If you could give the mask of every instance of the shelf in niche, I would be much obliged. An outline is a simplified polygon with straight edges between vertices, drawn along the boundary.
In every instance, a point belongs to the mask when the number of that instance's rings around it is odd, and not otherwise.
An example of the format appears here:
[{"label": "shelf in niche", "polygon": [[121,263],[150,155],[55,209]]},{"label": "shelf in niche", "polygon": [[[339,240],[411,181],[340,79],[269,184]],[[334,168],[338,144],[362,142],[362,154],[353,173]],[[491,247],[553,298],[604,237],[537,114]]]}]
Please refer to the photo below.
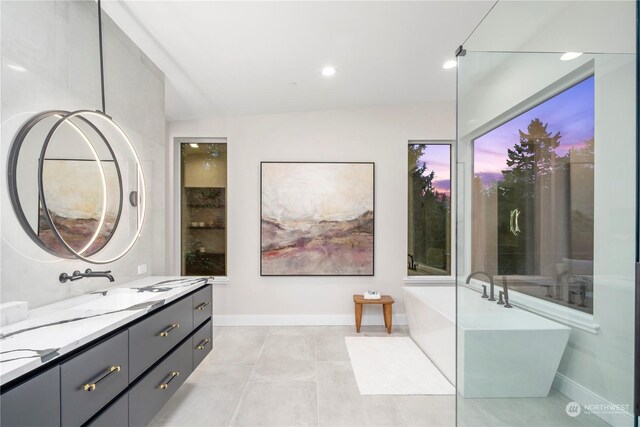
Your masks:
[{"label": "shelf in niche", "polygon": [[225,227],[217,226],[189,226],[186,228],[192,229],[211,230],[225,230]]},{"label": "shelf in niche", "polygon": [[224,209],[226,205],[226,188],[222,187],[185,187],[186,193],[186,206],[192,208],[220,209]]},{"label": "shelf in niche", "polygon": [[194,256],[208,257],[209,256],[221,256],[225,255],[224,253],[206,252],[193,252]]}]

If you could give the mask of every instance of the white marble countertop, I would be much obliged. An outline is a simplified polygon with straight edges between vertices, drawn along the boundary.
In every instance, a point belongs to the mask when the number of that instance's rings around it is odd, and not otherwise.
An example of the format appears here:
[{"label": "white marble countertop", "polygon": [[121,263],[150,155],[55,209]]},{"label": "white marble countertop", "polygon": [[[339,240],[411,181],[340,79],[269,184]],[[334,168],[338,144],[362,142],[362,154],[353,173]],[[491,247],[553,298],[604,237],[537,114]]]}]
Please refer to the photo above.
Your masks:
[{"label": "white marble countertop", "polygon": [[146,278],[65,300],[29,311],[29,317],[21,321],[0,327],[0,384],[5,384],[51,361],[71,352],[79,347],[187,294],[210,282],[212,278],[151,276]]}]

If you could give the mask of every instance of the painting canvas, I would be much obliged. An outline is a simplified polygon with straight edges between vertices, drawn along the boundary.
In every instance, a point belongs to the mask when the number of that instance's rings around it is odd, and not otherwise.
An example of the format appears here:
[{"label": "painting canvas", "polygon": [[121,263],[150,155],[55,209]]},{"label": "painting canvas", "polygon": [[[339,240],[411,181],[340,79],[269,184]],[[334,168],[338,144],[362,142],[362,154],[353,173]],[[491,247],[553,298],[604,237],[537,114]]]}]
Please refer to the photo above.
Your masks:
[{"label": "painting canvas", "polygon": [[[44,190],[51,219],[58,232],[67,244],[76,251],[83,249],[93,236],[98,232],[93,243],[84,251],[84,255],[90,255],[101,249],[112,234],[117,218],[120,205],[120,186],[115,163],[111,161],[102,161],[107,193],[107,204],[103,223],[99,231],[97,230],[103,210],[103,199],[102,182],[98,167],[94,161],[63,159],[45,159],[43,171]],[[66,252],[51,230],[40,207],[38,223],[38,236],[47,246],[60,253]]]},{"label": "painting canvas", "polygon": [[261,276],[295,275],[340,276],[345,275],[370,276],[374,274],[374,163],[324,163],[262,162],[261,167]]}]

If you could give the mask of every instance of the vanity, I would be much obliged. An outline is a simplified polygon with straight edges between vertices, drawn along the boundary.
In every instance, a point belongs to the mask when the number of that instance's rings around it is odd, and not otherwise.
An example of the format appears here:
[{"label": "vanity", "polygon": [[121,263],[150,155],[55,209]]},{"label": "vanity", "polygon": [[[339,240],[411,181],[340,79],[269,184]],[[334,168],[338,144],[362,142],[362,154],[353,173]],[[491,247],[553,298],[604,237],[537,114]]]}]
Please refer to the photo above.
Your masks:
[{"label": "vanity", "polygon": [[212,349],[212,279],[189,277],[148,277],[143,279],[32,310],[29,319],[0,327],[0,425],[5,426],[146,426]]},{"label": "vanity", "polygon": [[[152,277],[88,293],[29,311],[27,319],[0,327],[0,426],[146,426],[212,349],[212,286],[210,277]],[[51,296],[76,294],[79,289],[96,289],[95,285],[80,288],[76,281],[99,278],[114,282],[117,274],[132,276],[134,272],[124,267],[113,276],[110,269],[135,246],[144,228],[147,205],[144,169],[134,143],[105,110],[104,84],[101,84],[102,110],[92,108],[76,110],[50,109],[38,112],[28,118],[13,137],[7,161],[6,185],[17,223],[34,245],[24,247],[25,256],[33,256],[35,270],[46,264],[51,271],[59,260],[72,260],[61,265],[78,269],[50,274],[51,285],[68,288]],[[145,254],[129,261],[129,266],[139,265],[138,273],[145,272],[148,258]],[[100,5],[98,0],[98,33],[102,31]],[[103,71],[101,36],[100,38],[101,75]]]}]

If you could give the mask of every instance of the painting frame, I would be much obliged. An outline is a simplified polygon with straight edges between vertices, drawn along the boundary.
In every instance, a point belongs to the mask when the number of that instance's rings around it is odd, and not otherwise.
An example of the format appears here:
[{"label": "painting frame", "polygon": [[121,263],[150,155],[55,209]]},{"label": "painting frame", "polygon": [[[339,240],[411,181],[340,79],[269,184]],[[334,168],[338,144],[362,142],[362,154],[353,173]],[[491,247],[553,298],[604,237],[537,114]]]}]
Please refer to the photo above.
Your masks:
[{"label": "painting frame", "polygon": [[[375,275],[375,163],[363,161],[350,162],[328,161],[261,161],[260,166],[260,276],[265,277],[370,277]],[[265,170],[273,167],[293,170],[299,173],[307,169],[308,176],[301,177],[302,182],[314,182],[313,174],[324,169],[327,174],[335,173],[345,175],[354,174],[357,178],[353,188],[344,187],[345,194],[357,194],[359,203],[350,200],[350,206],[335,206],[335,212],[326,204],[312,199],[307,201],[312,206],[322,205],[323,215],[335,215],[331,219],[287,218],[289,224],[312,223],[316,227],[312,227],[308,224],[303,224],[303,229],[308,230],[325,227],[325,231],[313,231],[310,238],[308,232],[295,235],[289,237],[290,241],[286,246],[274,239],[268,228],[279,230],[292,230],[273,223],[269,214],[273,211],[271,204],[288,203],[277,196],[275,201],[269,199],[270,192],[287,191],[282,181],[278,182]],[[356,261],[356,265],[345,266],[335,262],[336,258],[342,261],[341,257],[328,257],[319,259],[324,267],[316,270],[288,264],[284,250],[290,251],[322,244],[329,246],[342,257]],[[289,259],[298,261],[308,255],[303,252]],[[294,211],[301,206],[286,206]],[[272,265],[274,259],[280,262],[279,266]],[[350,209],[359,215],[345,213]],[[334,179],[332,185],[339,180]],[[332,265],[330,258],[335,261]],[[363,188],[356,188],[358,184]]]}]

